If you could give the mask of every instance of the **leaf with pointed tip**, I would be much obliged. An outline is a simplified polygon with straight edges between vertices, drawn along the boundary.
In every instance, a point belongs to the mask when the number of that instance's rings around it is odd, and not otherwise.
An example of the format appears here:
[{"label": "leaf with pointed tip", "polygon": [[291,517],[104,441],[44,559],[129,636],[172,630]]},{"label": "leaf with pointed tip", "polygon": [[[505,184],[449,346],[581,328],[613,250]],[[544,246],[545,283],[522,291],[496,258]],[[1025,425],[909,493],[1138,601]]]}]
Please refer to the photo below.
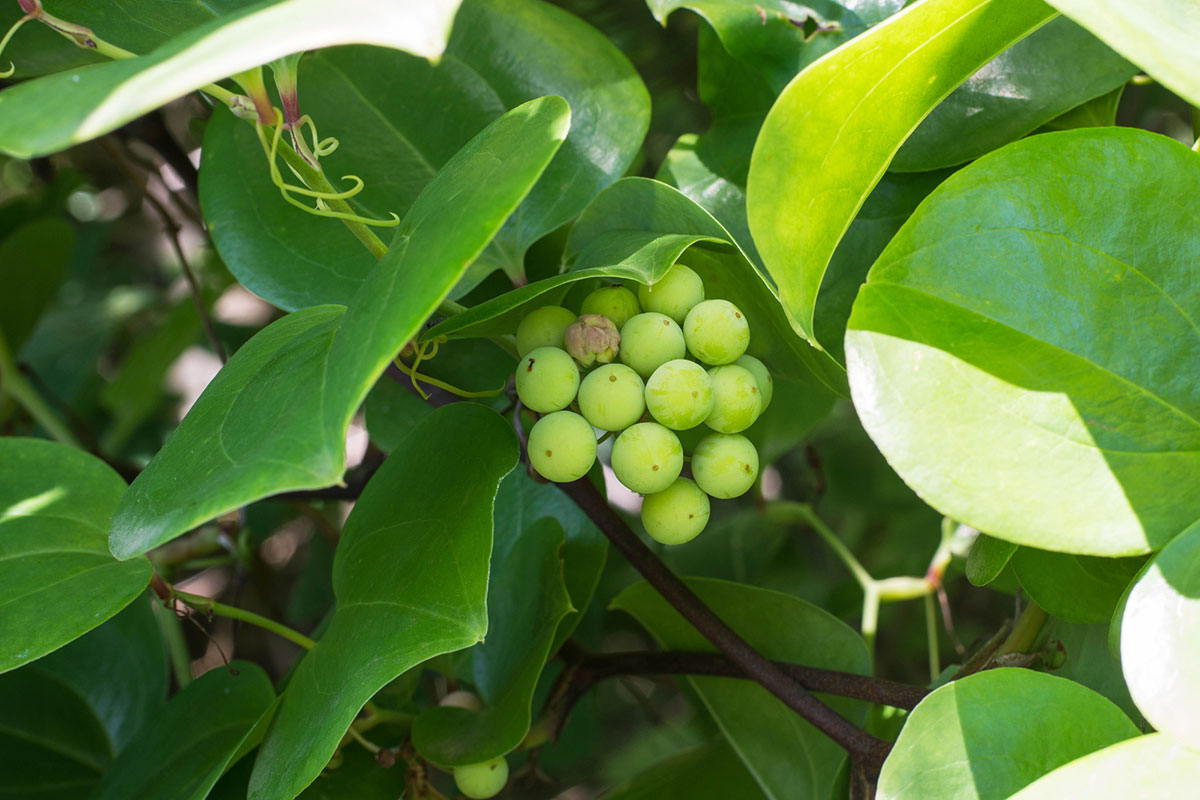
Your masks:
[{"label": "leaf with pointed tip", "polygon": [[348,309],[327,305],[296,312],[266,327],[239,351],[216,377],[169,440],[133,483],[114,515],[110,541],[113,552],[122,558],[148,550],[220,514],[278,492],[329,486],[343,477],[345,433],[358,407],[397,352],[416,335],[465,270],[533,186],[565,136],[569,112],[562,98],[547,97],[518,106],[484,129],[443,168],[406,214],[391,248],[358,290]]},{"label": "leaf with pointed tip", "polygon": [[209,671],[174,696],[166,706],[136,737],[112,764],[90,797],[95,800],[203,800],[231,762],[243,752],[261,720],[273,710],[275,695],[271,680],[258,665],[235,660],[228,668],[219,667]]},{"label": "leaf with pointed tip", "polygon": [[441,55],[459,0],[401,0],[381,6],[373,0],[342,0],[334,13],[324,0],[269,0],[213,20],[173,39],[146,55],[78,68],[31,80],[0,92],[0,151],[22,159],[53,153],[104,134],[137,117],[205,85],[293,53],[336,45],[357,43],[396,48],[429,58]]},{"label": "leaf with pointed tip", "polygon": [[1065,798],[1087,798],[1091,800],[1124,800],[1134,797],[1181,798],[1192,795],[1200,781],[1200,753],[1163,733],[1152,733],[1123,741],[1077,759],[1044,776],[1012,796],[1009,800],[1061,800]]},{"label": "leaf with pointed tip", "polygon": [[969,553],[965,567],[965,572],[968,579],[974,586],[985,586],[995,580],[1009,563],[1013,555],[1018,550],[1018,545],[980,532]]},{"label": "leaf with pointed tip", "polygon": [[1200,251],[1190,199],[1200,190],[1200,160],[1187,147],[1159,135],[1122,128],[1093,128],[1034,136],[1008,146],[956,173],[929,196],[876,262],[854,305],[846,341],[851,388],[859,418],[892,467],[924,500],[944,514],[1002,539],[1043,549],[1097,556],[1135,555],[1160,548],[1197,519],[1195,506],[1175,499],[1194,496],[1200,485],[1200,345],[1193,309],[1200,307]]},{"label": "leaf with pointed tip", "polygon": [[1069,680],[1023,669],[997,668],[972,675],[937,688],[911,712],[880,774],[877,795],[881,800],[900,800],[917,796],[925,800],[1002,800],[1057,767],[1104,747],[1138,735],[1138,730],[1119,708],[1100,695]]},{"label": "leaf with pointed tip", "polygon": [[338,604],[327,629],[296,669],[258,756],[251,781],[251,799],[293,797],[318,776],[363,705],[390,680],[430,657],[464,648],[484,639],[488,623],[486,603],[493,503],[499,480],[515,466],[518,454],[515,434],[498,414],[477,404],[463,403],[442,407],[418,424],[371,479],[347,521],[334,561],[334,589]]},{"label": "leaf with pointed tip", "polygon": [[747,199],[750,230],[795,329],[816,344],[814,318],[819,289],[840,240],[905,139],[945,96],[1003,50],[1047,21],[1054,13],[1040,0],[925,0],[907,8],[804,70],[783,91],[764,123],[751,160]]},{"label": "leaf with pointed tip", "polygon": [[42,657],[99,625],[130,603],[148,584],[153,569],[145,558],[121,564],[113,558],[107,546],[108,521],[126,488],[124,482],[110,467],[88,453],[46,440],[6,437],[0,439],[0,673]]}]

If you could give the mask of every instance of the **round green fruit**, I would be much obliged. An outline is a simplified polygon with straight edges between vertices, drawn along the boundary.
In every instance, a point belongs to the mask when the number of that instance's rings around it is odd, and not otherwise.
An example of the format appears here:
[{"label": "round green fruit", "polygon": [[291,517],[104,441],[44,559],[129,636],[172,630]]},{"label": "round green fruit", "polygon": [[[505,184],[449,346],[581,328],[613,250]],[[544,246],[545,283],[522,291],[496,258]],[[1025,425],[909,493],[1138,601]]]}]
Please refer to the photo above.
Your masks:
[{"label": "round green fruit", "polygon": [[740,496],[752,487],[759,472],[759,459],[756,447],[745,437],[738,434],[713,433],[705,437],[694,450],[691,463],[692,473],[697,484],[705,493],[719,499],[727,499]]},{"label": "round green fruit", "polygon": [[531,312],[523,318],[516,331],[516,339],[518,354],[523,357],[532,350],[542,347],[552,347],[563,348],[565,330],[576,320],[576,315],[571,311],[563,307],[550,305],[541,307]]},{"label": "round green fruit", "polygon": [[632,491],[642,494],[661,492],[671,486],[680,475],[683,464],[683,448],[673,432],[658,423],[636,423],[618,436],[612,447],[611,464],[614,472],[619,481]]},{"label": "round green fruit", "polygon": [[649,378],[657,368],[668,361],[682,358],[687,354],[683,332],[677,323],[669,317],[659,313],[648,312],[634,316],[622,327],[620,334],[619,357],[621,361],[631,367],[644,379]]},{"label": "round green fruit", "polygon": [[680,478],[665,490],[644,498],[641,514],[643,524],[648,534],[658,542],[669,545],[682,544],[696,537],[706,526],[710,513],[709,497],[692,481],[685,478]]},{"label": "round green fruit", "polygon": [[499,794],[508,782],[509,769],[505,759],[501,757],[492,761],[478,764],[457,767],[453,769],[454,780],[459,792],[472,800],[485,800]]},{"label": "round green fruit", "polygon": [[584,299],[581,308],[581,314],[595,314],[605,316],[614,323],[618,330],[632,317],[642,312],[637,299],[633,292],[621,285],[617,284],[603,287],[592,292]]},{"label": "round green fruit", "polygon": [[755,422],[762,410],[762,397],[753,374],[743,367],[733,364],[711,368],[708,373],[713,384],[714,407],[704,422],[707,426],[721,433],[737,433],[749,427]]},{"label": "round green fruit", "polygon": [[700,361],[710,365],[722,365],[732,363],[744,353],[750,342],[749,328],[746,318],[736,306],[726,300],[706,300],[693,307],[682,324],[688,351]]},{"label": "round green fruit", "polygon": [[575,398],[580,382],[579,370],[574,360],[566,351],[552,347],[540,347],[526,354],[518,365],[515,375],[515,382],[518,395],[521,401],[527,408],[540,413],[554,412],[567,407]]},{"label": "round green fruit", "polygon": [[623,364],[609,364],[595,369],[584,378],[578,391],[578,402],[581,413],[592,426],[609,431],[621,431],[637,422],[645,411],[644,383],[639,375],[631,368]]},{"label": "round green fruit", "polygon": [[702,366],[686,359],[676,359],[659,366],[647,382],[645,389],[645,404],[654,419],[669,428],[676,430],[690,429],[704,422],[713,409],[713,396],[711,379]]},{"label": "round green fruit", "polygon": [[597,447],[595,434],[591,426],[582,416],[569,411],[559,411],[547,415],[538,420],[530,430],[527,444],[530,463],[538,474],[550,481],[561,483],[575,481],[587,474],[595,462]]},{"label": "round green fruit", "polygon": [[762,411],[765,411],[773,396],[773,379],[767,367],[756,357],[744,354],[735,360],[735,364],[748,370],[755,378],[758,385],[761,398]]},{"label": "round green fruit", "polygon": [[665,314],[681,325],[688,313],[694,306],[704,300],[705,292],[703,281],[695,271],[682,264],[676,264],[656,284],[639,286],[638,297],[643,310]]}]

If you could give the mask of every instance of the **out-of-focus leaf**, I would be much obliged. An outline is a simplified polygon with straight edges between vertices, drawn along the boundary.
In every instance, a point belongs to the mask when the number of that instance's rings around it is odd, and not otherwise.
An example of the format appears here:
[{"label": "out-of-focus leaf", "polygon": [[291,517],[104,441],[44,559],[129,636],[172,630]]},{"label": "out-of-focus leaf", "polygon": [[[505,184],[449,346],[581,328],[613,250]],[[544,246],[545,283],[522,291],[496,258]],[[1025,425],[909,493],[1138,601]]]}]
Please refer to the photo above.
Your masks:
[{"label": "out-of-focus leaf", "polygon": [[730,746],[724,742],[715,742],[690,749],[660,762],[622,785],[602,795],[602,800],[693,800],[704,797],[756,800],[765,797],[755,780]]},{"label": "out-of-focus leaf", "polygon": [[26,223],[0,241],[0,312],[0,335],[14,354],[18,351],[33,329],[41,313],[57,292],[76,244],[74,230],[64,219],[50,217]]}]

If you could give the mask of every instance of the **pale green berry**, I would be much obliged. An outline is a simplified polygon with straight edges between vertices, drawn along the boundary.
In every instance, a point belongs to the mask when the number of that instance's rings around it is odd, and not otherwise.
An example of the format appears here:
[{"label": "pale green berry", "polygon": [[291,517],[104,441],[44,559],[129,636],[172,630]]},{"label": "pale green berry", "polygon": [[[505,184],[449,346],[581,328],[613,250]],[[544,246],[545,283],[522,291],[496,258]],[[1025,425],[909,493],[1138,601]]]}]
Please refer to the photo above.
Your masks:
[{"label": "pale green berry", "polygon": [[592,426],[609,431],[621,431],[639,421],[645,409],[644,383],[633,369],[623,364],[610,364],[595,369],[583,379],[578,394],[578,402],[581,413]]},{"label": "pale green berry", "polygon": [[582,416],[570,411],[560,411],[546,415],[538,420],[530,430],[527,443],[529,461],[538,474],[550,481],[561,483],[575,481],[587,474],[595,461],[597,449],[596,437],[592,428]]},{"label": "pale green berry", "polygon": [[623,286],[618,284],[603,287],[592,292],[584,299],[581,308],[581,314],[596,314],[604,316],[611,320],[619,330],[632,317],[642,312],[637,299],[633,292]]},{"label": "pale green berry", "polygon": [[708,300],[698,304],[689,311],[683,325],[684,334],[689,352],[700,361],[712,365],[722,365],[732,363],[745,352],[750,340],[748,323],[741,311],[733,304],[724,300]]},{"label": "pale green berry", "polygon": [[676,264],[656,283],[639,287],[638,298],[643,310],[665,314],[681,325],[688,313],[694,306],[704,300],[705,292],[703,281],[697,273],[683,264]]},{"label": "pale green berry", "polygon": [[633,425],[620,434],[613,445],[611,455],[612,468],[619,481],[632,491],[642,494],[651,494],[665,490],[679,477],[683,464],[683,449],[675,434],[661,425],[647,422]]},{"label": "pale green berry", "polygon": [[773,396],[773,379],[769,371],[762,361],[751,355],[745,354],[736,359],[734,363],[748,370],[755,378],[758,385],[761,398],[762,410],[765,411]]},{"label": "pale green berry", "polygon": [[709,497],[692,481],[685,478],[680,478],[664,491],[646,496],[643,501],[641,519],[648,534],[658,542],[669,545],[682,544],[696,537],[706,526],[710,513]]},{"label": "pale green berry", "polygon": [[548,305],[540,307],[526,315],[518,326],[516,333],[517,353],[522,357],[533,350],[542,347],[551,347],[564,348],[564,335],[566,330],[576,319],[574,312],[559,306]]},{"label": "pale green berry", "polygon": [[438,703],[439,706],[462,708],[474,712],[479,712],[483,710],[483,705],[481,700],[477,695],[472,692],[464,690],[455,690],[445,695]]},{"label": "pale green berry", "polygon": [[713,410],[713,395],[710,377],[702,366],[686,359],[677,359],[661,365],[646,383],[645,394],[646,407],[655,420],[669,428],[676,430],[686,430],[701,424]]},{"label": "pale green berry", "polygon": [[704,492],[713,497],[723,499],[738,497],[750,489],[758,475],[759,461],[757,450],[749,439],[739,434],[712,433],[704,438],[695,449],[691,463],[692,474],[697,484]]},{"label": "pale green berry", "polygon": [[714,400],[713,409],[704,422],[707,426],[721,433],[737,433],[751,426],[761,413],[762,401],[757,382],[750,371],[737,365],[726,365],[711,368],[708,373],[712,382]]},{"label": "pale green berry", "polygon": [[566,351],[552,347],[540,347],[527,354],[518,365],[515,375],[516,390],[521,401],[528,409],[541,413],[557,411],[567,407],[574,399],[580,383],[579,370],[574,360]]},{"label": "pale green berry", "polygon": [[459,792],[472,800],[485,800],[499,794],[508,782],[509,769],[505,759],[501,757],[492,761],[478,764],[457,767],[453,769],[454,780]]},{"label": "pale green berry", "polygon": [[683,358],[686,354],[686,347],[682,330],[671,318],[659,313],[642,313],[633,317],[622,327],[619,354],[620,360],[631,367],[644,379],[649,378],[657,368],[668,361]]}]

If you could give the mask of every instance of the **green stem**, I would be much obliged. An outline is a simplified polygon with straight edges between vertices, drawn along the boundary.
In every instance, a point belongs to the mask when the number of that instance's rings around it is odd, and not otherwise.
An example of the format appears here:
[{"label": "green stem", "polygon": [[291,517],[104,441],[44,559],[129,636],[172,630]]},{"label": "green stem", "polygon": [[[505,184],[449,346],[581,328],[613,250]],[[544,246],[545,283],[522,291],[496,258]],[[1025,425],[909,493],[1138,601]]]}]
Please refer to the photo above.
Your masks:
[{"label": "green stem", "polygon": [[38,393],[32,387],[21,372],[4,336],[0,332],[0,388],[27,411],[34,420],[54,439],[60,443],[80,449],[84,449],[67,425],[60,419]]},{"label": "green stem", "polygon": [[205,597],[172,589],[172,596],[195,610],[245,622],[272,632],[294,643],[307,650],[311,650],[317,644],[314,640],[278,622],[244,609],[226,605]]},{"label": "green stem", "polygon": [[1033,646],[1048,618],[1047,612],[1031,600],[1030,600],[1017,621],[1008,637],[996,651],[996,656],[1013,653],[1025,653]]},{"label": "green stem", "polygon": [[784,501],[771,504],[768,510],[779,521],[796,520],[805,522],[817,533],[842,561],[865,591],[876,582],[847,547],[813,510],[810,505],[796,502]]},{"label": "green stem", "polygon": [[874,664],[874,647],[878,624],[878,615],[880,604],[880,600],[876,585],[872,582],[864,587],[863,609],[862,614],[861,632],[869,653],[872,664]]},{"label": "green stem", "polygon": [[185,638],[179,619],[172,610],[156,602],[153,606],[155,616],[164,639],[177,687],[181,689],[185,687],[192,681],[191,668],[191,658],[188,652]]},{"label": "green stem", "polygon": [[930,677],[931,684],[936,681],[941,672],[939,649],[938,645],[937,612],[934,600],[934,596],[932,592],[925,595],[926,629],[929,659]]}]

